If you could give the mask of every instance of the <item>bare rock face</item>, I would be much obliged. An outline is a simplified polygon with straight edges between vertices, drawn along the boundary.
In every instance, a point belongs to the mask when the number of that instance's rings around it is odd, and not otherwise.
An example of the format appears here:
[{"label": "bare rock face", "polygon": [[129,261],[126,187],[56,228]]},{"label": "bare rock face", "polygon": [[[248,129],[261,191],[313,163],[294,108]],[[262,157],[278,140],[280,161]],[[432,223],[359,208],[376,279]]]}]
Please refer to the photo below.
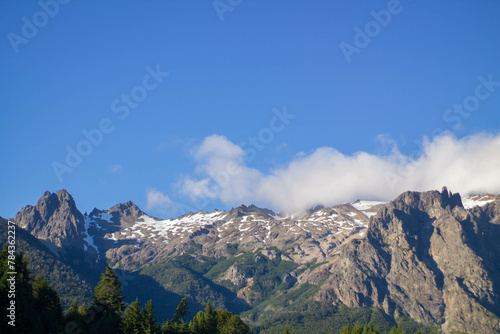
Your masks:
[{"label": "bare rock face", "polygon": [[367,239],[356,240],[342,247],[338,257],[329,264],[330,276],[320,290],[333,290],[340,301],[349,307],[376,306],[393,316],[408,315],[419,322],[441,324],[444,332],[459,331],[486,333],[498,333],[500,329],[499,288],[499,272],[500,250],[498,244],[500,229],[498,219],[500,199],[483,207],[470,210],[463,209],[460,196],[443,189],[442,193],[435,191],[421,193],[407,192],[399,196],[373,218],[367,232]]},{"label": "bare rock face", "polygon": [[85,257],[84,236],[85,226],[83,214],[77,209],[75,202],[70,194],[65,190],[60,190],[55,193],[45,192],[34,207],[29,205],[18,212],[14,220],[17,224],[28,231],[34,236],[40,240],[53,251],[57,255],[69,259],[81,261]]}]

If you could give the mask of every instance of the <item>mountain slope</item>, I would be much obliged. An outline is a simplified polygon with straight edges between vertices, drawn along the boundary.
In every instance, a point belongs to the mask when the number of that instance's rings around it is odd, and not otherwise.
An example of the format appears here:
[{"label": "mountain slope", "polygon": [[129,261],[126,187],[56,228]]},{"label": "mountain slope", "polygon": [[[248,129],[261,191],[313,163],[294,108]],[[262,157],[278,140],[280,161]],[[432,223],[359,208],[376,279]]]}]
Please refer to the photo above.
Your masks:
[{"label": "mountain slope", "polygon": [[[399,317],[408,316],[421,323],[438,324],[447,333],[456,330],[486,333],[499,333],[499,255],[500,197],[491,195],[470,195],[463,199],[445,189],[441,192],[406,192],[390,203],[358,201],[328,208],[318,207],[299,217],[283,217],[267,209],[244,205],[227,211],[189,213],[175,219],[162,220],[148,215],[131,202],[116,205],[107,210],[94,209],[90,214],[81,215],[70,195],[63,191],[44,194],[35,207],[28,206],[16,215],[15,221],[49,247],[59,260],[76,268],[70,260],[81,259],[80,273],[84,267],[91,274],[108,263],[118,272],[125,291],[132,299],[137,295],[143,303],[153,297],[160,319],[172,313],[181,297],[185,295],[196,312],[209,300],[218,308],[225,308],[238,312],[261,330],[282,319],[292,320],[306,332],[307,325],[299,323],[303,316],[320,309],[326,318],[322,323],[338,326],[348,323],[355,313],[374,318],[381,327],[393,325]],[[386,313],[385,318],[371,311],[373,306]]]},{"label": "mountain slope", "polygon": [[440,193],[436,191],[423,193],[409,192],[402,194],[373,218],[367,232],[367,239],[356,240],[341,249],[338,258],[328,264],[329,276],[321,288],[324,292],[331,290],[342,303],[350,307],[377,306],[391,316],[408,315],[419,322],[440,324],[446,332],[454,330],[484,333],[498,333],[500,329],[498,296],[499,282],[498,264],[500,259],[498,244],[500,229],[498,222],[500,203],[499,199],[481,208],[477,207],[467,210],[463,208],[460,196],[444,190]]},{"label": "mountain slope", "polygon": [[[71,267],[60,261],[61,260],[41,242],[26,231],[20,228],[16,228],[16,253],[24,253],[28,259],[28,267],[34,277],[38,275],[43,275],[60,296],[63,307],[67,308],[74,298],[78,298],[81,303],[90,301],[93,292],[91,284]],[[8,221],[0,217],[0,245],[7,243],[7,225]]]}]

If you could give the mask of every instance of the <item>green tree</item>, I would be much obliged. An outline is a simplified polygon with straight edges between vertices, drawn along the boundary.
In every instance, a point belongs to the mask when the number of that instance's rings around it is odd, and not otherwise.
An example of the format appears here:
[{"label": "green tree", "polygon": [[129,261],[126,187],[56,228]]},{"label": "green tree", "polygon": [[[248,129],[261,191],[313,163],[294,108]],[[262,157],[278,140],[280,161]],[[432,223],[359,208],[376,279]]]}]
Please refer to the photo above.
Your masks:
[{"label": "green tree", "polygon": [[74,298],[68,309],[66,313],[66,321],[75,317],[78,315],[78,307],[79,309],[78,302],[78,298]]},{"label": "green tree", "polygon": [[116,332],[117,328],[120,328],[122,318],[122,314],[125,307],[123,300],[125,298],[122,294],[122,288],[117,276],[108,265],[104,273],[101,274],[101,279],[95,289],[94,295],[94,299],[92,304],[86,313],[86,318],[89,323],[89,333],[109,333]]},{"label": "green tree", "polygon": [[144,333],[143,328],[143,317],[139,305],[138,299],[136,299],[125,311],[122,322],[121,328],[123,334],[140,334]]},{"label": "green tree", "polygon": [[379,329],[374,327],[374,326],[373,322],[371,322],[367,324],[363,327],[363,331],[362,334],[379,334]]},{"label": "green tree", "polygon": [[164,334],[188,334],[197,333],[197,332],[190,331],[192,330],[184,323],[178,323],[173,321],[169,321],[168,318],[161,327],[161,333]]},{"label": "green tree", "polygon": [[69,328],[73,328],[80,329],[81,332],[84,332],[86,329],[86,324],[84,320],[86,312],[86,308],[84,304],[79,306],[77,297],[72,302],[67,312],[64,320],[65,324]]},{"label": "green tree", "polygon": [[362,334],[363,328],[359,323],[360,322],[356,322],[354,326],[351,331],[352,334]]},{"label": "green tree", "polygon": [[352,330],[351,326],[348,325],[343,327],[341,332],[339,333],[342,334],[352,334]]},{"label": "green tree", "polygon": [[203,334],[217,334],[217,317],[216,313],[212,308],[209,301],[208,302],[204,312],[200,310],[189,324],[189,328],[192,333]]},{"label": "green tree", "polygon": [[33,293],[35,301],[35,309],[40,316],[41,319],[42,331],[46,333],[59,331],[61,329],[63,318],[63,311],[59,295],[48,283],[42,275],[36,277],[33,286]]},{"label": "green tree", "polygon": [[146,304],[143,311],[143,332],[146,334],[150,334],[157,333],[159,329],[155,318],[154,311],[154,307],[151,299]]},{"label": "green tree", "polygon": [[348,326],[344,326],[341,331],[340,334],[352,334],[352,327],[351,329],[350,325],[346,325]]},{"label": "green tree", "polygon": [[173,321],[179,323],[183,323],[185,322],[185,318],[189,313],[187,298],[183,297],[185,298],[182,298],[177,307],[175,311],[174,317]]},{"label": "green tree", "polygon": [[396,326],[394,326],[389,332],[389,334],[405,334],[405,331],[403,329],[399,328]]},{"label": "green tree", "polygon": [[15,278],[16,286],[15,298],[16,306],[16,330],[20,333],[42,333],[42,328],[40,315],[36,312],[35,305],[35,299],[33,295],[33,280],[30,272],[28,269],[28,265],[27,260],[21,252],[15,258],[15,268],[14,272],[16,272]]},{"label": "green tree", "polygon": [[122,288],[117,276],[109,266],[107,266],[103,274],[101,274],[101,279],[96,288],[94,294],[94,304],[103,306],[106,310],[121,311],[126,307],[122,299],[126,298],[122,295]]},{"label": "green tree", "polygon": [[191,333],[196,333],[191,331],[191,330],[185,322],[185,318],[189,313],[188,307],[187,298],[182,298],[178,305],[174,314],[174,317],[172,321],[169,321],[167,318],[161,327],[161,333],[164,334]]},{"label": "green tree", "polygon": [[217,327],[218,333],[223,334],[250,334],[251,332],[249,327],[243,322],[239,316],[235,315],[228,311],[222,310],[216,310],[217,318]]},{"label": "green tree", "polygon": [[206,334],[217,334],[217,315],[215,311],[212,308],[210,304],[210,300],[209,302],[208,300],[206,308],[205,306],[205,312],[207,316],[206,318],[207,320],[207,330]]}]

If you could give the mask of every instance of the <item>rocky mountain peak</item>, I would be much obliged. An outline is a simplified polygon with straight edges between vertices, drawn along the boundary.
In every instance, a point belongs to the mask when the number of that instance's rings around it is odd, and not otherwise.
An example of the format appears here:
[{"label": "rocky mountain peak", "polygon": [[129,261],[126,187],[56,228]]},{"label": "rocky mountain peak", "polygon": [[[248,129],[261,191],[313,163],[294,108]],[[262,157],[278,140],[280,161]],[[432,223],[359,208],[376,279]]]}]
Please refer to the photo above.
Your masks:
[{"label": "rocky mountain peak", "polygon": [[54,253],[60,256],[74,257],[76,253],[83,252],[84,247],[82,234],[85,232],[85,221],[81,212],[79,211],[73,198],[66,190],[63,189],[53,193],[47,190],[34,206],[28,205],[16,214],[15,220],[17,224],[45,243]]},{"label": "rocky mountain peak", "polygon": [[454,194],[448,191],[446,187],[444,187],[441,192],[435,191],[420,192],[412,191],[408,191],[398,196],[395,200],[391,201],[388,207],[389,210],[399,210],[409,214],[414,210],[422,211],[426,212],[432,216],[435,216],[443,210],[447,209],[451,210],[457,206],[462,206],[461,196],[458,193]]},{"label": "rocky mountain peak", "polygon": [[111,214],[115,212],[119,214],[119,216],[125,216],[129,217],[138,218],[146,214],[141,210],[140,210],[138,206],[131,201],[127,201],[129,202],[117,204],[108,210],[107,209],[107,213]]},{"label": "rocky mountain peak", "polygon": [[[34,210],[38,212],[42,220],[47,221],[55,212],[59,210],[68,211],[73,214],[78,214],[79,212],[77,208],[74,200],[70,194],[66,190],[62,189],[54,193],[47,191],[44,194],[38,201],[34,209]],[[27,206],[28,209],[32,206]],[[32,228],[36,228],[34,225]]]},{"label": "rocky mountain peak", "polygon": [[246,216],[254,215],[259,216],[266,219],[273,219],[275,215],[276,214],[272,211],[264,208],[260,208],[252,204],[252,205],[248,206],[244,205],[241,205],[228,211],[228,217],[232,218],[236,218]]}]

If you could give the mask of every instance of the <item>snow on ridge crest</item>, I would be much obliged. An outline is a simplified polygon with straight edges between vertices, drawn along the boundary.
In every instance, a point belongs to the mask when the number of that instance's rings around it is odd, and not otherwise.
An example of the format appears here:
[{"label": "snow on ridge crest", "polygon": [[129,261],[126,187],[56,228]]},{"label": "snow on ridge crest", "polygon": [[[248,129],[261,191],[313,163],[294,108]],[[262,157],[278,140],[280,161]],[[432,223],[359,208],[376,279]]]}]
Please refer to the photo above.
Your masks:
[{"label": "snow on ridge crest", "polygon": [[[269,214],[264,217],[258,211],[254,212],[246,211],[243,216],[233,209],[229,211],[199,212],[191,212],[174,219],[162,220],[145,214],[139,217],[127,228],[116,233],[118,240],[130,240],[135,239],[146,243],[149,241],[155,243],[160,240],[167,242],[176,239],[183,239],[202,229],[209,229],[204,232],[218,240],[228,237],[233,238],[237,237],[241,238],[246,235],[261,235],[265,239],[271,239],[271,229],[278,234],[305,231],[312,238],[321,238],[326,235],[332,235],[340,233],[350,233],[367,227],[369,218],[374,212],[369,211],[373,206],[382,204],[382,202],[357,201],[356,206],[347,203],[342,205],[317,210],[300,218],[284,217],[277,214]],[[213,234],[212,228],[217,229],[217,233]]]},{"label": "snow on ridge crest", "polygon": [[477,206],[481,207],[491,202],[495,201],[496,197],[496,196],[488,194],[484,195],[474,194],[470,194],[470,195],[464,197],[462,200],[463,207],[466,209],[470,209]]}]

